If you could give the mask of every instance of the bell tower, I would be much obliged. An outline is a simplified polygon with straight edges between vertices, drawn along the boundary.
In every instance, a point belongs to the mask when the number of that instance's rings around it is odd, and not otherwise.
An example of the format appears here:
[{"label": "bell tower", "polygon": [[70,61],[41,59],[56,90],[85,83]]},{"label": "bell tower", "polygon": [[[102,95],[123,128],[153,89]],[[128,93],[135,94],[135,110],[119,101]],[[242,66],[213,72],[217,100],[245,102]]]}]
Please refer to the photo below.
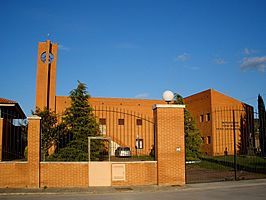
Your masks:
[{"label": "bell tower", "polygon": [[37,71],[36,84],[36,108],[40,108],[42,110],[46,107],[52,111],[55,111],[56,101],[56,66],[57,56],[58,44],[54,44],[49,40],[45,41],[47,42],[39,42],[38,45]]}]

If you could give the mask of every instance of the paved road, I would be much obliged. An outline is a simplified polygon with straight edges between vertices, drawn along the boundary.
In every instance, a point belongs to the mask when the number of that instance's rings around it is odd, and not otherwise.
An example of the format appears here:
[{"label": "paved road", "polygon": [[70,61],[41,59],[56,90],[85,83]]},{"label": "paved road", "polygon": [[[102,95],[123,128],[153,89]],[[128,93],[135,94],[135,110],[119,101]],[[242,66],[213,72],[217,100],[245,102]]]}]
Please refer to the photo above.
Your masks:
[{"label": "paved road", "polygon": [[163,187],[155,190],[150,188],[145,188],[140,191],[140,189],[136,190],[130,190],[126,192],[117,191],[115,192],[108,190],[101,191],[95,192],[74,192],[64,191],[37,193],[36,192],[30,193],[24,193],[20,192],[12,193],[8,193],[0,192],[0,199],[13,200],[55,200],[114,200],[145,200],[149,199],[154,200],[194,200],[192,199],[201,200],[233,200],[237,199],[244,200],[255,200],[266,199],[266,180],[252,182],[252,181],[229,182],[205,184],[188,185],[184,188],[172,187]]}]

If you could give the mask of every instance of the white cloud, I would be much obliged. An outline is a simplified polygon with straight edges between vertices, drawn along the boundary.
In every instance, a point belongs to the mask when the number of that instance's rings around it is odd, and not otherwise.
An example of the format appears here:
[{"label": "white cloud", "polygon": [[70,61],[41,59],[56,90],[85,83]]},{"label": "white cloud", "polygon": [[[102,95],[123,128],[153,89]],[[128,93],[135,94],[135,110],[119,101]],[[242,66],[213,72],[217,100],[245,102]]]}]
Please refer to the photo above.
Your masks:
[{"label": "white cloud", "polygon": [[250,55],[258,52],[257,51],[257,50],[246,48],[244,48],[242,52],[244,55]]},{"label": "white cloud", "polygon": [[177,62],[178,61],[185,62],[189,60],[190,60],[190,55],[186,53],[182,53],[184,54],[178,55],[176,57]]},{"label": "white cloud", "polygon": [[221,65],[226,64],[226,61],[222,58],[215,58],[214,61],[216,64]]},{"label": "white cloud", "polygon": [[256,70],[260,72],[264,72],[265,71],[266,61],[266,56],[261,56],[263,57],[244,57],[241,63],[240,68],[245,71],[248,70],[252,70],[252,69]]},{"label": "white cloud", "polygon": [[58,47],[59,50],[66,51],[70,51],[70,48],[65,46],[61,44],[59,44]]},{"label": "white cloud", "polygon": [[137,94],[135,97],[135,98],[140,99],[147,99],[149,97],[149,93],[139,93],[141,94]]}]

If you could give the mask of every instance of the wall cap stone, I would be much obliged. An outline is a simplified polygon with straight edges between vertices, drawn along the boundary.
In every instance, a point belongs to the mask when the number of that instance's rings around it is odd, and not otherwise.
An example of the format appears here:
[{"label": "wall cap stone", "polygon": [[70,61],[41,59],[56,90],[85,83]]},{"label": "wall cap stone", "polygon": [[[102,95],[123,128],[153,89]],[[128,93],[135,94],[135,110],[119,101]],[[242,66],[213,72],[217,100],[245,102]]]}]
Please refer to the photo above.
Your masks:
[{"label": "wall cap stone", "polygon": [[29,116],[26,118],[33,120],[41,120],[41,117],[40,117],[36,115],[32,115],[34,116]]},{"label": "wall cap stone", "polygon": [[88,161],[84,162],[86,161],[78,162],[80,161],[73,162],[69,161],[63,162],[65,161],[41,161],[40,164],[58,164],[59,165],[64,164],[68,165],[66,164],[74,164],[81,165],[79,164],[84,165],[86,165],[84,164],[88,165]]},{"label": "wall cap stone", "polygon": [[153,110],[157,108],[185,108],[186,106],[185,105],[177,104],[155,104],[152,108]]}]

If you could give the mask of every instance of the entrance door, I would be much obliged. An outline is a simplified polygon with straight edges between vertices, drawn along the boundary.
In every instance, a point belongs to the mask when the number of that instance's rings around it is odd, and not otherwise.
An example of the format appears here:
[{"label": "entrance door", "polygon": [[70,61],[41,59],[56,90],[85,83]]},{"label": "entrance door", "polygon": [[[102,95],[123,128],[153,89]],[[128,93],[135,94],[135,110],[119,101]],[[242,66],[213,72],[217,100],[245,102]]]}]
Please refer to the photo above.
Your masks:
[{"label": "entrance door", "polygon": [[111,162],[89,162],[89,186],[111,186]]}]

